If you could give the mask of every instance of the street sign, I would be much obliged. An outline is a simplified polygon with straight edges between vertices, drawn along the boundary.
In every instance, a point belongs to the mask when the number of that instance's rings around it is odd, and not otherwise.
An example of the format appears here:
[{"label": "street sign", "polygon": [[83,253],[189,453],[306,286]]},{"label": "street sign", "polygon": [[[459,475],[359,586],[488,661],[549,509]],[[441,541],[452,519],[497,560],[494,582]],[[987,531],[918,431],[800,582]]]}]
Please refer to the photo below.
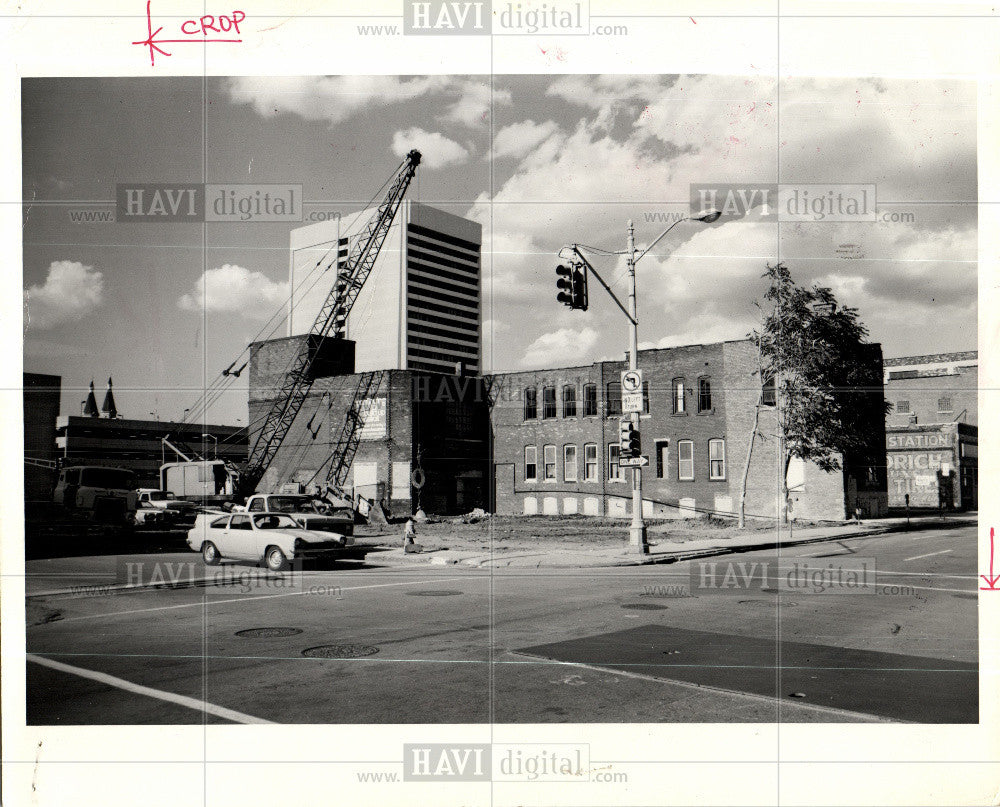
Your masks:
[{"label": "street sign", "polygon": [[638,457],[622,458],[619,462],[620,467],[644,467],[649,465],[649,459],[643,455]]},{"label": "street sign", "polygon": [[643,378],[641,370],[626,370],[621,373],[621,387],[623,393],[641,393],[643,385]]},{"label": "street sign", "polygon": [[640,391],[635,393],[623,393],[622,398],[622,411],[625,413],[641,413],[643,410],[643,397]]}]

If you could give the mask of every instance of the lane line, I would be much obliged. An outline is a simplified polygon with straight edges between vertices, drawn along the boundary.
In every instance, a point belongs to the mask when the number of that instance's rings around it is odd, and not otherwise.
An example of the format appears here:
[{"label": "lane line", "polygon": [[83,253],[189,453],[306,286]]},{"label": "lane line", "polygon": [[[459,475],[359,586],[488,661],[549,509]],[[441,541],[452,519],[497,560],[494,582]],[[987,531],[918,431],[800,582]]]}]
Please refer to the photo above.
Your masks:
[{"label": "lane line", "polygon": [[[196,602],[123,611],[84,615],[56,620],[48,624],[64,623],[72,621],[107,618],[119,616],[130,616],[136,614],[178,609],[213,606],[238,602],[243,603],[293,596],[312,596],[303,590],[270,595],[234,598],[223,600],[200,600]],[[404,582],[398,582],[357,586],[340,587],[340,591],[346,591],[387,587],[413,585],[461,580],[466,578],[457,577],[449,578],[436,578]]]},{"label": "lane line", "polygon": [[938,555],[953,552],[952,548],[944,550],[916,556],[904,559],[903,563],[906,562]]},{"label": "lane line", "polygon": [[271,721],[256,717],[190,697],[148,687],[130,682],[108,674],[74,666],[33,654],[26,654],[26,660],[55,670],[99,682],[121,690],[171,703],[241,724],[275,724]]}]

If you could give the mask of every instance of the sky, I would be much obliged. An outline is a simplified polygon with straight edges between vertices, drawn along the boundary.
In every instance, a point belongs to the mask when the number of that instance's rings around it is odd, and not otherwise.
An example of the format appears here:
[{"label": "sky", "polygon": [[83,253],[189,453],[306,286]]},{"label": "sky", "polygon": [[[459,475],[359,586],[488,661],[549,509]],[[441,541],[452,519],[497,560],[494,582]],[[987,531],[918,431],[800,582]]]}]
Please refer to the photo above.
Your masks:
[{"label": "sky", "polygon": [[[499,372],[620,359],[627,347],[626,321],[609,297],[592,283],[588,312],[570,310],[555,301],[557,252],[571,242],[594,247],[589,259],[620,297],[627,293],[624,258],[608,253],[625,249],[629,219],[641,250],[672,221],[689,213],[689,187],[704,183],[875,184],[878,221],[776,223],[757,206],[708,224],[682,222],[636,265],[641,348],[741,339],[755,326],[766,263],[782,260],[797,282],[830,285],[843,305],[854,306],[887,357],[975,349],[977,341],[976,95],[974,83],[948,80],[818,79],[763,76],[523,75],[515,76],[349,76],[288,78],[25,79],[22,84],[25,371],[62,375],[64,413],[76,413],[92,377],[99,396],[112,375],[119,410],[127,417],[177,419],[253,339],[285,333],[279,312],[287,298],[288,232],[302,223],[140,224],[73,220],[80,211],[113,210],[116,182],[301,183],[308,212],[348,214],[366,206],[411,147],[425,155],[407,197],[477,220],[483,225],[484,368]],[[207,411],[207,422],[246,424],[246,375]]]}]

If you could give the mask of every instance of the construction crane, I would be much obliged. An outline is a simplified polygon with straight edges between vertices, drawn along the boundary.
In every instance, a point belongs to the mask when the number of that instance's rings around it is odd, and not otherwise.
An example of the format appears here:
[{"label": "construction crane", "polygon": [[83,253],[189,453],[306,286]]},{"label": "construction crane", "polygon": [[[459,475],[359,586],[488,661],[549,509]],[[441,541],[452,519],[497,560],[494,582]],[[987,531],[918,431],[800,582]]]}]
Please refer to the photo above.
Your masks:
[{"label": "construction crane", "polygon": [[276,455],[305,401],[314,380],[312,369],[323,342],[327,337],[344,338],[347,318],[370,274],[407,189],[421,160],[420,151],[411,150],[393,177],[389,188],[378,207],[352,245],[345,263],[324,302],[300,350],[283,379],[275,398],[263,421],[263,425],[250,451],[247,464],[240,476],[236,494],[241,498],[253,493]]}]

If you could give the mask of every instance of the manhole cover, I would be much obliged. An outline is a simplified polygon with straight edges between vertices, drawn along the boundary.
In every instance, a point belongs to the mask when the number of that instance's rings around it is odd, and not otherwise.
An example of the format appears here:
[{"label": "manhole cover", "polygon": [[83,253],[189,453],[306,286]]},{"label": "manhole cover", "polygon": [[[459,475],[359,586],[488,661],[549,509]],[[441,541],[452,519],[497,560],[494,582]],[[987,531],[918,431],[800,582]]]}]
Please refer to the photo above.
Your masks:
[{"label": "manhole cover", "polygon": [[260,628],[255,628],[238,631],[235,635],[246,638],[277,638],[297,635],[303,632],[301,629],[289,627],[264,627]]},{"label": "manhole cover", "polygon": [[764,608],[787,607],[795,607],[797,603],[785,600],[773,600],[750,599],[746,600],[740,600],[739,603],[753,607]]},{"label": "manhole cover", "polygon": [[354,644],[344,644],[342,645],[324,645],[308,648],[302,651],[302,655],[308,657],[335,659],[358,658],[372,655],[379,652],[379,647]]},{"label": "manhole cover", "polygon": [[418,591],[405,592],[408,596],[453,596],[462,594],[465,592],[454,590],[422,590]]},{"label": "manhole cover", "polygon": [[668,606],[652,603],[625,603],[620,606],[621,608],[631,610],[664,610],[668,609]]}]

